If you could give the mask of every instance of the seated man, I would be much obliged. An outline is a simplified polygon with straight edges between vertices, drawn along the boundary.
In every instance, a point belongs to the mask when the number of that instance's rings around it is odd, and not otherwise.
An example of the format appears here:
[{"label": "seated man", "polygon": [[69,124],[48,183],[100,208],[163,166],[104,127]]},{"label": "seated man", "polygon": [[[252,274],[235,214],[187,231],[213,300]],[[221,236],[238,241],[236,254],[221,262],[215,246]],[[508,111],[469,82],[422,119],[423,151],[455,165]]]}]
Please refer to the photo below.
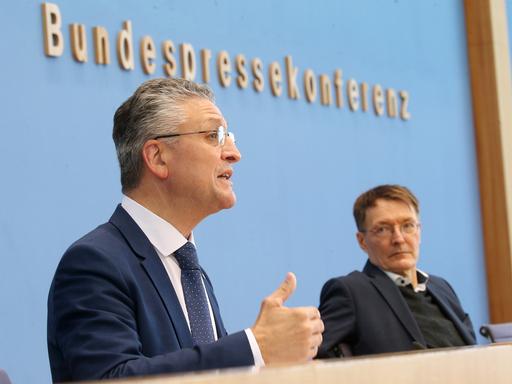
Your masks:
[{"label": "seated man", "polygon": [[418,200],[407,188],[395,185],[382,185],[369,190],[357,198],[353,210],[358,231],[356,235],[360,247],[368,256],[368,260],[362,272],[355,271],[346,276],[334,278],[326,282],[321,292],[319,309],[325,325],[324,340],[318,352],[318,358],[337,357],[348,354],[343,351],[348,350],[349,354],[360,355],[421,349],[470,345],[475,343],[475,334],[469,317],[464,311],[452,287],[442,278],[420,271],[416,266],[418,260],[420,240],[419,205]]},{"label": "seated man", "polygon": [[109,221],[78,240],[65,252],[54,276],[48,299],[48,348],[53,381],[71,381],[201,370],[289,362],[306,362],[314,357],[321,342],[323,325],[316,307],[286,308],[283,304],[296,287],[295,275],[289,273],[281,286],[263,301],[259,315],[253,327],[230,335],[226,333],[211,282],[198,263],[192,231],[199,222],[209,215],[234,206],[236,198],[232,186],[233,165],[242,158],[224,118],[213,102],[213,95],[209,88],[181,79],[152,79],[140,86],[130,98],[121,105],[115,113],[113,135],[120,166],[123,197]]}]

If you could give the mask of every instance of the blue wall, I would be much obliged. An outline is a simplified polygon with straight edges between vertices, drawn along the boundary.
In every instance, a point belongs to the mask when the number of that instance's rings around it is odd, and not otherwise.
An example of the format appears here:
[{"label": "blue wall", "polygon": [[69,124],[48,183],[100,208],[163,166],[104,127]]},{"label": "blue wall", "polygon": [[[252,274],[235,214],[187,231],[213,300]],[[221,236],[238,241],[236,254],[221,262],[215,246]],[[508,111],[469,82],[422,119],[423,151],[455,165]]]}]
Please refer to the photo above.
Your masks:
[{"label": "blue wall", "polygon": [[[18,0],[5,3],[0,14],[0,81],[1,128],[0,159],[2,177],[0,227],[0,366],[6,369],[15,382],[50,382],[46,345],[46,296],[59,257],[70,243],[108,218],[120,198],[119,175],[111,137],[112,115],[119,104],[145,79],[138,60],[138,40],[150,34],[158,47],[157,76],[161,76],[160,43],[166,39],[191,43],[195,49],[210,48],[215,56],[220,50],[261,58],[266,69],[270,61],[279,61],[284,71],[284,56],[290,54],[299,70],[300,100],[271,96],[267,81],[264,92],[220,87],[212,64],[212,84],[219,105],[235,134],[244,159],[235,169],[234,182],[238,197],[237,207],[208,218],[195,232],[202,263],[214,282],[227,327],[232,331],[252,325],[262,298],[274,290],[289,269],[298,275],[298,288],[289,305],[317,305],[320,288],[327,278],[361,268],[366,258],[356,245],[351,206],[358,193],[382,182],[408,185],[421,199],[423,234],[420,268],[448,278],[477,326],[488,320],[479,199],[466,48],[463,5],[460,1],[333,0],[320,2],[262,0],[255,2],[216,1],[126,0],[55,1],[63,15],[65,50],[60,58],[45,57],[43,50],[41,1]],[[372,112],[350,111],[345,103],[344,109],[321,106],[318,101],[310,105],[304,99],[301,74],[309,67],[317,74],[343,69],[345,83],[348,78],[410,91],[410,121],[375,116]],[[113,39],[126,19],[132,20],[136,57],[134,72],[119,69],[111,40],[112,65],[94,65],[91,27],[103,24]],[[79,65],[70,55],[68,23],[81,22],[87,26],[89,62]]]}]

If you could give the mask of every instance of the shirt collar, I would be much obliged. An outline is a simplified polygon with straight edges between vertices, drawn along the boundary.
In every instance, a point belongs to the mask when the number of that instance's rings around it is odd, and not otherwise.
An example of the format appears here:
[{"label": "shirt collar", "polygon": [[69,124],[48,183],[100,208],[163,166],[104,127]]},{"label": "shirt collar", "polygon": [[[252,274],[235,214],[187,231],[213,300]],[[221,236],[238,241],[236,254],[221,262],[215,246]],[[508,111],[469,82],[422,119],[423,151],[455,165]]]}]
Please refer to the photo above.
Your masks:
[{"label": "shirt collar", "polygon": [[[382,270],[397,286],[406,286],[412,283],[410,279],[401,275],[397,274],[393,272]],[[429,277],[428,274],[418,269],[416,270],[418,283],[414,290],[416,292],[422,292],[426,291],[426,285]]]},{"label": "shirt collar", "polygon": [[173,253],[188,241],[194,242],[193,234],[190,235],[190,239],[185,238],[174,226],[134,200],[123,194],[121,205],[127,212],[141,229],[147,237],[151,243],[162,255],[167,256]]}]

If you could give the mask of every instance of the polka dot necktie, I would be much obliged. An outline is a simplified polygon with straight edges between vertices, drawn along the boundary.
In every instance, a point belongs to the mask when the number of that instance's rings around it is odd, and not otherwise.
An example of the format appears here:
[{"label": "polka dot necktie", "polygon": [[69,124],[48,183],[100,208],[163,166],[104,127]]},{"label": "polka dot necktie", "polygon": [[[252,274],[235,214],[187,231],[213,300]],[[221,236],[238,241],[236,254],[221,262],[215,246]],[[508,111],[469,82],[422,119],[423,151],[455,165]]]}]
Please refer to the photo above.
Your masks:
[{"label": "polka dot necktie", "polygon": [[202,276],[195,247],[191,242],[188,242],[173,253],[181,269],[181,282],[188,314],[192,338],[194,345],[210,343],[214,341],[214,336],[206,294],[202,280]]}]

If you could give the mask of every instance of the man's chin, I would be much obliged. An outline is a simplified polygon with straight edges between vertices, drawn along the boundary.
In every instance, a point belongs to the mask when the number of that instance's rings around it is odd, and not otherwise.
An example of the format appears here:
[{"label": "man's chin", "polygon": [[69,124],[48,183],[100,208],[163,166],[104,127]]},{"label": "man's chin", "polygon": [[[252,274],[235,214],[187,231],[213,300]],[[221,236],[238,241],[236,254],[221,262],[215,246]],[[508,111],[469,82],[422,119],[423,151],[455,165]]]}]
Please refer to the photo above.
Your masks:
[{"label": "man's chin", "polygon": [[221,200],[220,209],[228,209],[233,207],[236,203],[236,196],[234,192],[232,192],[228,195],[224,196],[223,197]]},{"label": "man's chin", "polygon": [[399,263],[397,263],[391,267],[391,271],[398,274],[402,275],[407,272],[415,269],[416,267],[416,263],[411,261],[403,261]]}]

